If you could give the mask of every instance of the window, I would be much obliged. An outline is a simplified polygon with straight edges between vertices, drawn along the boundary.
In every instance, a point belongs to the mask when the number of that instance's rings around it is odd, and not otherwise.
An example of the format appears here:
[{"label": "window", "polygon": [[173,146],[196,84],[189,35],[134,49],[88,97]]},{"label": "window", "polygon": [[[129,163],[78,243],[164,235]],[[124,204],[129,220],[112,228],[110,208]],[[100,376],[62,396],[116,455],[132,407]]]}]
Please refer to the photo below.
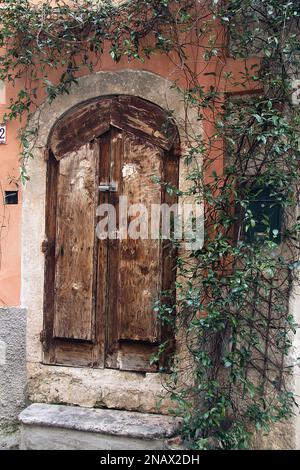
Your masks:
[{"label": "window", "polygon": [[246,242],[251,243],[268,239],[278,244],[281,242],[282,234],[282,218],[283,212],[281,204],[276,199],[273,194],[273,189],[267,186],[265,187],[255,187],[250,190],[249,195],[249,204],[248,209],[252,215],[249,219],[251,218],[252,223],[249,223],[248,218],[245,219],[245,238]]}]

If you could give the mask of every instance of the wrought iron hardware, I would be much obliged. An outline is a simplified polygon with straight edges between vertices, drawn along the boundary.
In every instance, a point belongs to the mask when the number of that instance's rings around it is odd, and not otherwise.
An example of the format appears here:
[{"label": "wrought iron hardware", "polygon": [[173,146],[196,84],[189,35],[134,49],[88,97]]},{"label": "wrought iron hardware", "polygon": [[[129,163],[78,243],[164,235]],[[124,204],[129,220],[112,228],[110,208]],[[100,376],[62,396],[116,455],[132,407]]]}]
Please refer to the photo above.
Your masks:
[{"label": "wrought iron hardware", "polygon": [[117,185],[114,183],[101,183],[99,186],[100,193],[101,192],[116,192],[117,190]]}]

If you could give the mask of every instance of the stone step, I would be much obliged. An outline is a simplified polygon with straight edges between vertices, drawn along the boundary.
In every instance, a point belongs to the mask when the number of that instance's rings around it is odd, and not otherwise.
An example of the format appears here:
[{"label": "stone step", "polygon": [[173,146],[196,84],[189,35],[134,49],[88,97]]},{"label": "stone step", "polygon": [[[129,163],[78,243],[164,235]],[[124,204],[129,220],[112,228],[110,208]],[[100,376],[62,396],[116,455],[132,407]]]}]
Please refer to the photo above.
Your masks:
[{"label": "stone step", "polygon": [[180,425],[180,419],[163,415],[107,409],[95,409],[72,406],[36,403],[31,405],[20,414],[19,419],[21,423],[21,449],[44,450],[147,450],[167,449],[171,448],[169,444],[177,433]]}]

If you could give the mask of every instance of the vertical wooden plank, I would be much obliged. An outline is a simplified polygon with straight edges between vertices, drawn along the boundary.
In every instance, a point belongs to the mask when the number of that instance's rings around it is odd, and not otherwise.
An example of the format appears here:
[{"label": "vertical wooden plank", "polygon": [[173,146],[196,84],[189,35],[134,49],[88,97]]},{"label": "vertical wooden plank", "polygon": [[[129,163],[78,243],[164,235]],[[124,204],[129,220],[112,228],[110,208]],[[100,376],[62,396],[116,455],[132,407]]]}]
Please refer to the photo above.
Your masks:
[{"label": "vertical wooden plank", "polygon": [[[99,355],[96,359],[101,367],[104,367],[105,356],[105,352],[107,341],[107,313],[109,299],[108,294],[108,240],[98,238],[96,243],[97,243],[97,283],[96,326],[96,332],[98,343],[98,351]],[[109,178],[110,168],[111,140],[111,135],[110,131],[102,135],[99,141],[99,155],[100,153],[99,163],[97,185],[108,182]],[[99,206],[102,204],[107,204],[109,201],[109,194],[107,193],[98,191],[98,200]],[[102,220],[98,216],[97,223],[98,223]]]},{"label": "vertical wooden plank", "polygon": [[79,150],[67,154],[60,162],[59,166],[57,190],[58,207],[57,211],[56,244],[55,256],[56,260],[55,283],[54,332],[54,337],[85,340],[90,341],[94,339],[93,323],[94,309],[93,282],[94,266],[95,219],[96,185],[96,161],[95,142],[83,145]]},{"label": "vertical wooden plank", "polygon": [[[109,239],[108,244],[109,248],[108,269],[108,283],[107,298],[108,302],[107,319],[107,327],[106,350],[107,357],[109,358],[107,364],[111,367],[116,367],[115,358],[115,354],[119,346],[118,342],[120,325],[118,319],[119,299],[120,293],[119,272],[120,240],[116,236],[116,239]],[[109,203],[112,204],[116,212],[117,228],[119,228],[118,220],[119,218],[119,198],[122,194],[122,186],[121,169],[123,158],[123,140],[122,131],[113,127],[111,129],[111,152],[110,157],[109,182],[116,185],[117,191],[109,193]]]}]

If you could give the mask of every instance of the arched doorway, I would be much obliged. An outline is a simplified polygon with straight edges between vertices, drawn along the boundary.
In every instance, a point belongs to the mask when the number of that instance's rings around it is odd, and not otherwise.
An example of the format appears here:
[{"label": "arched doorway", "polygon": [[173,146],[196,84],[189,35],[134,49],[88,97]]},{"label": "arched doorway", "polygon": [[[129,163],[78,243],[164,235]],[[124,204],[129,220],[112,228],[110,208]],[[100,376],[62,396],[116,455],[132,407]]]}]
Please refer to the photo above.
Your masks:
[{"label": "arched doorway", "polygon": [[162,327],[153,310],[153,304],[160,292],[171,288],[175,280],[174,258],[169,242],[157,239],[131,239],[130,237],[100,240],[96,237],[97,207],[102,204],[111,204],[119,217],[120,209],[120,197],[126,197],[128,204],[142,204],[149,209],[152,204],[174,204],[177,195],[168,192],[157,180],[169,183],[174,186],[178,186],[178,160],[176,154],[178,139],[177,129],[168,116],[160,107],[140,98],[121,95],[95,99],[76,107],[61,118],[55,125],[50,136],[47,182],[45,265],[44,327],[43,331],[44,363],[114,368],[125,370],[156,372],[160,364],[156,361],[152,363],[151,358],[157,353],[159,344],[167,339],[171,346],[172,336],[170,328]]}]

